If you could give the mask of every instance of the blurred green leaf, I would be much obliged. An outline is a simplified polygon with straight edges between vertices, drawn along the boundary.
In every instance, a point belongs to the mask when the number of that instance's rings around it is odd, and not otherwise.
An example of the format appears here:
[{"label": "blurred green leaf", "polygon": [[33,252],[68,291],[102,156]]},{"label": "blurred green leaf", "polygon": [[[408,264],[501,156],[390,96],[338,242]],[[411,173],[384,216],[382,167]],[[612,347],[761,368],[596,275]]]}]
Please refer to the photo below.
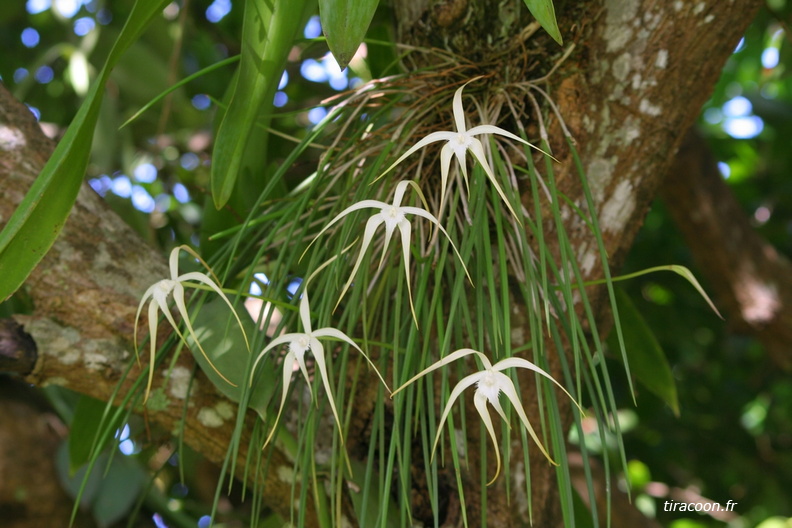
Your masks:
[{"label": "blurred green leaf", "polygon": [[[626,293],[620,288],[615,288],[616,300],[620,315],[624,340],[631,372],[641,384],[668,404],[676,415],[679,416],[679,406],[675,381],[666,357],[655,336]],[[612,332],[608,339],[608,345],[613,348],[619,347]]]},{"label": "blurred green leaf", "polygon": [[4,277],[0,285],[0,299],[6,299],[19,288],[32,270],[52,245],[60,232],[70,212],[82,184],[91,148],[94,130],[98,117],[105,85],[112,69],[124,51],[135,42],[153,17],[167,4],[169,0],[137,1],[97,80],[93,84],[71,125],[33,185],[0,234],[0,276]]},{"label": "blurred green leaf", "polygon": [[378,4],[380,0],[319,0],[319,8],[323,31],[327,39],[328,46],[342,70],[347,66],[362,42],[370,25]]},{"label": "blurred green leaf", "polygon": [[556,19],[552,0],[523,0],[531,13],[550,36],[559,44],[563,44],[560,32]]},{"label": "blurred green leaf", "polygon": [[[69,472],[73,475],[77,469],[87,463],[92,452],[101,451],[103,446],[97,449],[94,448],[94,441],[101,424],[101,429],[107,429],[107,425],[102,423],[108,404],[88,396],[82,395],[79,400],[74,410],[74,414],[70,429],[69,456]],[[113,427],[120,426],[120,422]]]},{"label": "blurred green leaf", "polygon": [[92,505],[93,516],[100,528],[108,527],[125,517],[137,500],[148,478],[142,467],[133,459],[127,456],[118,456],[114,457],[108,472],[102,481],[102,485]]}]

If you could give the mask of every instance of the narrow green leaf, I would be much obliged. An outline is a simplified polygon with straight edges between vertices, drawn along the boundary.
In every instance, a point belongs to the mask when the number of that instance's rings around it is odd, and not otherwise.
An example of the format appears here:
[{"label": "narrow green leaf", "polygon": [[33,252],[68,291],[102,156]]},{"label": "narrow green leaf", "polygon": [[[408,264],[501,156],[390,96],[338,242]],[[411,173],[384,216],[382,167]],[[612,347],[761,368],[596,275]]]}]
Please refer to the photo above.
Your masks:
[{"label": "narrow green leaf", "polygon": [[[687,280],[703,298],[719,318],[724,319],[713,302],[690,270],[684,266],[678,265],[661,265],[616,277],[611,278],[611,282],[626,280],[634,278],[659,271],[670,271],[676,273]],[[607,283],[606,279],[590,281],[583,284],[587,286]]]},{"label": "narrow green leaf", "polygon": [[247,0],[245,4],[240,68],[229,104],[218,129],[214,146],[211,173],[211,189],[215,207],[219,210],[228,202],[242,167],[247,141],[255,125],[262,106],[271,104],[295,37],[302,26],[307,10],[312,4],[311,0]]},{"label": "narrow green leaf", "polygon": [[113,67],[123,53],[140,35],[154,16],[162,10],[169,0],[138,0],[111,51],[104,66],[69,128],[29,191],[0,234],[0,275],[3,279],[0,283],[0,300],[6,299],[17,290],[54,242],[61,230],[70,212],[82,183],[91,148],[93,135],[99,114],[105,84]]},{"label": "narrow green leaf", "polygon": [[531,13],[552,38],[559,44],[563,43],[556,19],[552,0],[523,0]]},{"label": "narrow green leaf", "polygon": [[379,0],[319,0],[319,8],[323,31],[327,39],[328,46],[339,65],[341,69],[346,68],[363,40],[376,10]]},{"label": "narrow green leaf", "polygon": [[[672,372],[665,355],[654,334],[629,297],[621,288],[615,288],[616,299],[620,314],[624,339],[631,371],[639,383],[666,402],[671,408],[676,416],[679,416],[679,407],[675,382]],[[610,346],[618,348],[613,332],[608,340]]]}]

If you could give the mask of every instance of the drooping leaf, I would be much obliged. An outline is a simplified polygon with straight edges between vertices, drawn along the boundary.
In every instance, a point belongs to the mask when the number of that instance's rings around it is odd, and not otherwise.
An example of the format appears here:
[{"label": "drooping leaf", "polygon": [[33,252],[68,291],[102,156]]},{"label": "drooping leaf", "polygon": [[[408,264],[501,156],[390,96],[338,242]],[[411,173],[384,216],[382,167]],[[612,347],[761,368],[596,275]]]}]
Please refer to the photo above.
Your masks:
[{"label": "drooping leaf", "polygon": [[347,66],[362,42],[368,29],[378,4],[379,0],[319,0],[320,17],[324,33],[327,39],[328,46],[342,70]]},{"label": "drooping leaf", "polygon": [[242,167],[247,143],[263,105],[271,105],[293,42],[304,21],[307,9],[314,5],[311,0],[247,0],[245,5],[240,66],[229,104],[216,134],[211,171],[211,186],[214,205],[219,210],[228,202]]},{"label": "drooping leaf", "polygon": [[[615,288],[616,300],[619,310],[624,340],[631,372],[640,384],[667,403],[671,408],[676,416],[679,416],[679,406],[675,381],[667,359],[654,334],[629,297],[621,288]],[[613,332],[608,340],[609,346],[618,347]]]},{"label": "drooping leaf", "polygon": [[554,8],[552,0],[523,0],[531,13],[550,36],[559,44],[563,43],[562,39],[555,15]]},{"label": "drooping leaf", "polygon": [[89,90],[83,103],[69,128],[40,174],[0,234],[0,275],[3,279],[0,283],[0,300],[6,299],[17,290],[54,242],[61,230],[72,208],[83,180],[91,148],[94,130],[99,114],[105,84],[113,67],[123,53],[140,35],[154,16],[162,10],[169,0],[137,0],[119,37],[116,41],[98,77]]}]

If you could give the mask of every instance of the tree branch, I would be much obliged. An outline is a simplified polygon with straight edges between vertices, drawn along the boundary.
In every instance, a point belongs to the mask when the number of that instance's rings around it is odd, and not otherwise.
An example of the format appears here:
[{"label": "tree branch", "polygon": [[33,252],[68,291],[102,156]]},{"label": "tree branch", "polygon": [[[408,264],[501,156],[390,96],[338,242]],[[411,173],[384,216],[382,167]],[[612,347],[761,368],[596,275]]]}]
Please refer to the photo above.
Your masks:
[{"label": "tree branch", "polygon": [[792,367],[792,265],[751,227],[748,217],[721,176],[708,145],[696,132],[690,131],[662,185],[660,194],[678,228],[682,233],[700,270],[704,274],[736,330],[754,335],[765,346],[772,361],[779,367],[789,371]]},{"label": "tree branch", "polygon": [[[25,286],[34,305],[34,314],[14,316],[34,341],[38,351],[34,370],[25,380],[40,386],[58,384],[104,401],[109,401],[133,355],[132,339],[136,307],[145,289],[156,280],[169,276],[164,258],[151,248],[85,184],[69,218],[53,247],[26,281]],[[167,431],[177,430],[181,423],[183,408],[187,405],[184,442],[213,462],[222,464],[231,441],[236,405],[219,394],[201,372],[185,402],[185,379],[195,370],[191,354],[182,353],[171,375],[167,377],[169,365],[161,365],[154,374],[154,390],[161,388],[165,399],[162,410],[148,412],[148,417]],[[4,187],[0,197],[0,218],[8,220],[55,147],[43,134],[30,111],[0,84],[0,166]],[[267,505],[287,519],[293,514],[290,486],[284,486],[277,479],[278,471],[269,471],[266,481],[260,483]],[[243,478],[254,417],[251,411],[244,429],[236,464],[238,478]],[[276,468],[293,464],[284,452],[276,449],[269,463]],[[315,514],[307,504],[306,526],[315,526]],[[131,389],[133,379],[123,380],[120,395]],[[168,325],[161,325],[161,340],[169,330]],[[143,375],[142,369],[133,369],[132,377]]]}]

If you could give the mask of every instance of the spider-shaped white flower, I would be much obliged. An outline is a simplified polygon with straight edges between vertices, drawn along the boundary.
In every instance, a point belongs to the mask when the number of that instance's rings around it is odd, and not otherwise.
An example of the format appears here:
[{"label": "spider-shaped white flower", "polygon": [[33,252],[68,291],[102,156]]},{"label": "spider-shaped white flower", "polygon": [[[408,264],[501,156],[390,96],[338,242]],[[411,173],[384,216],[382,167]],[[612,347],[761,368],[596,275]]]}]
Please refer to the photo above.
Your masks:
[{"label": "spider-shaped white flower", "polygon": [[514,217],[519,219],[499,184],[486,156],[482,143],[476,136],[483,134],[497,134],[517,141],[543,152],[542,150],[514,134],[494,125],[480,125],[467,129],[462,102],[462,92],[465,86],[476,79],[469,81],[455,91],[452,105],[456,131],[439,131],[431,133],[422,139],[396,160],[380,177],[382,177],[409,156],[421,148],[437,141],[447,141],[441,151],[441,199],[440,210],[442,211],[445,195],[449,170],[452,156],[456,156],[460,166],[466,185],[469,186],[465,155],[469,150],[475,159],[479,162],[492,184]]},{"label": "spider-shaped white flower", "polygon": [[502,464],[492,421],[485,404],[490,403],[503,420],[510,426],[499,401],[500,392],[505,393],[526,429],[548,461],[555,464],[538,438],[527,417],[516,389],[511,379],[501,371],[510,368],[525,368],[538,373],[552,381],[568,395],[583,414],[582,408],[558,382],[542,369],[525,359],[513,357],[502,360],[493,365],[485,355],[472,349],[464,348],[451,353],[412,378],[392,393],[392,397],[422,376],[467,355],[474,354],[479,357],[484,366],[483,370],[465,377],[457,383],[453,390],[441,416],[432,450],[433,457],[444,423],[450,412],[452,405],[465,389],[475,384],[474,404],[491,438],[496,454],[497,468],[494,476],[488,485],[492,484],[498,477]]},{"label": "spider-shaped white flower", "polygon": [[252,385],[257,365],[267,352],[283,344],[288,343],[288,351],[283,360],[282,394],[280,408],[270,433],[265,441],[264,446],[269,443],[275,431],[285,404],[293,370],[294,361],[296,361],[306,381],[310,383],[304,356],[308,349],[312,352],[334,416],[338,426],[342,444],[343,440],[342,428],[330,386],[323,346],[318,338],[329,337],[344,341],[361,353],[369,363],[385,387],[390,390],[376,367],[362,349],[349,338],[345,333],[333,328],[312,329],[310,317],[310,309],[307,291],[302,294],[299,309],[300,318],[304,333],[289,333],[276,338],[259,354],[253,365],[250,381]]},{"label": "spider-shaped white flower", "polygon": [[368,208],[379,209],[379,212],[370,217],[366,224],[359,254],[349,278],[343,288],[338,303],[343,298],[354,278],[377,229],[381,223],[385,225],[385,239],[379,265],[381,269],[389,243],[394,232],[398,227],[401,237],[404,264],[411,310],[414,320],[417,326],[417,318],[412,300],[410,274],[409,259],[411,239],[411,225],[405,215],[415,215],[427,219],[440,229],[448,239],[462,265],[470,281],[470,276],[456,247],[446,231],[434,215],[419,207],[407,206],[402,206],[401,203],[408,186],[412,186],[416,191],[425,207],[426,202],[420,189],[416,183],[410,180],[406,180],[398,183],[395,190],[393,202],[389,204],[375,200],[363,200],[348,207],[331,220],[312,240],[311,244],[340,219],[351,212]]},{"label": "spider-shaped white flower", "polygon": [[197,287],[186,281],[194,281],[205,285],[221,296],[232,311],[242,332],[249,350],[249,343],[240,319],[229,300],[214,280],[202,272],[190,272],[179,275],[178,268],[179,251],[183,250],[190,254],[198,260],[211,272],[211,270],[195,251],[187,246],[183,245],[173,248],[169,259],[170,279],[164,279],[156,283],[147,289],[140,302],[136,313],[134,333],[134,344],[136,355],[138,350],[137,343],[137,322],[145,302],[150,298],[148,313],[150,352],[150,361],[148,378],[144,401],[148,398],[153,379],[156,350],[156,339],[158,324],[158,310],[161,310],[181,340],[189,347],[187,340],[180,330],[172,315],[168,306],[168,296],[172,294],[178,310],[189,332],[203,356],[221,378],[232,386],[237,386],[225,377],[214,365],[203,348],[193,329],[186,306],[184,286]]}]

